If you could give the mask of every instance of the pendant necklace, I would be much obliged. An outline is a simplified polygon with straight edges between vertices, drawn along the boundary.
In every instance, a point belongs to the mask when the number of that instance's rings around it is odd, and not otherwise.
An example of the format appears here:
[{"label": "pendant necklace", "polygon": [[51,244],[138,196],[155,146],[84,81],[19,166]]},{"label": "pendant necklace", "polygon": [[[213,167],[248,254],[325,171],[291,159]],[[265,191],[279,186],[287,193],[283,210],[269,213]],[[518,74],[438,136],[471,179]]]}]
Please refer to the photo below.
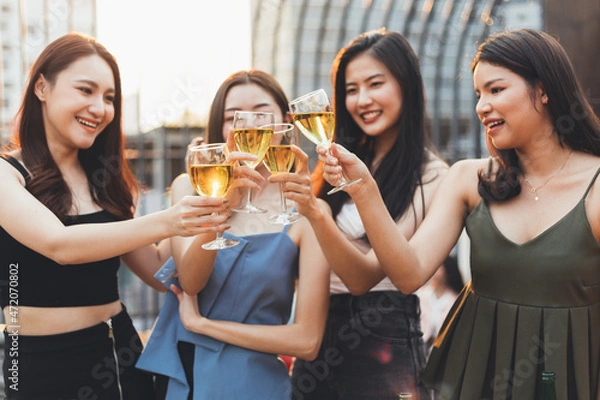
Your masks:
[{"label": "pendant necklace", "polygon": [[523,174],[523,178],[528,185],[530,186],[530,190],[534,195],[534,200],[537,202],[540,198],[538,194],[538,191],[546,185],[551,180],[559,174],[565,167],[567,163],[572,152],[572,150],[571,150],[565,160],[565,161],[559,170],[551,176],[545,182],[540,185],[536,187],[529,181],[527,177]]}]

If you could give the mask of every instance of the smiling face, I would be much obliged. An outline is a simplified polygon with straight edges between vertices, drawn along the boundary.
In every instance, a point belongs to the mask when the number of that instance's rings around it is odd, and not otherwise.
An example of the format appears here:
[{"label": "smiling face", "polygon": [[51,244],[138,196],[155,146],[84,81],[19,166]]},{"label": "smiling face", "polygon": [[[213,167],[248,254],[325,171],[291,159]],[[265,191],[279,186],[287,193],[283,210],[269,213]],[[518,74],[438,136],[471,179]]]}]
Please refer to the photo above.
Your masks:
[{"label": "smiling face", "polygon": [[86,149],[92,146],[96,138],[114,118],[115,83],[113,73],[108,63],[98,56],[94,55],[81,58],[71,64],[56,76],[55,82],[49,82],[41,75],[35,85],[35,94],[41,102],[45,130],[48,143],[51,148],[58,146],[68,149]]},{"label": "smiling face", "polygon": [[549,100],[540,85],[533,88],[519,75],[506,68],[491,64],[487,62],[480,62],[474,69],[474,81],[475,91],[479,99],[476,106],[476,111],[485,128],[486,134],[497,149],[519,148],[527,145],[540,136],[540,132],[552,130],[552,125],[550,117],[544,105]]},{"label": "smiling face", "polygon": [[399,123],[402,110],[402,91],[399,83],[384,64],[367,53],[362,53],[354,58],[348,63],[345,73],[345,86],[346,94],[345,105],[352,118],[365,134],[369,136],[386,137],[395,140],[399,130]]},{"label": "smiling face", "polygon": [[223,140],[226,141],[229,133],[233,128],[233,120],[235,111],[253,111],[270,112],[274,114],[274,123],[288,122],[285,118],[275,100],[267,91],[257,84],[251,83],[233,86],[228,92],[225,101],[223,127]]}]

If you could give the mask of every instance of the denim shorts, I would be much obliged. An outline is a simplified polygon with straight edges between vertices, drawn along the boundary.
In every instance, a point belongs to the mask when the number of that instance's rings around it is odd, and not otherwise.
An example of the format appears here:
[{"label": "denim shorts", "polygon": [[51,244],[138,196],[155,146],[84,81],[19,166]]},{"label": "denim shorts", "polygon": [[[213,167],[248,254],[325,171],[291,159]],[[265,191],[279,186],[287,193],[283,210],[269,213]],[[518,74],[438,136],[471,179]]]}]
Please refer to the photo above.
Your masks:
[{"label": "denim shorts", "polygon": [[374,291],[361,296],[353,296],[349,294],[339,294],[331,295],[327,324],[318,358],[311,362],[296,360],[292,374],[293,400],[398,400],[398,394],[406,392],[413,394],[412,400],[428,400],[429,396],[420,381],[420,376],[424,368],[426,359],[419,319],[420,314],[418,297],[414,295],[405,295],[397,291]]}]

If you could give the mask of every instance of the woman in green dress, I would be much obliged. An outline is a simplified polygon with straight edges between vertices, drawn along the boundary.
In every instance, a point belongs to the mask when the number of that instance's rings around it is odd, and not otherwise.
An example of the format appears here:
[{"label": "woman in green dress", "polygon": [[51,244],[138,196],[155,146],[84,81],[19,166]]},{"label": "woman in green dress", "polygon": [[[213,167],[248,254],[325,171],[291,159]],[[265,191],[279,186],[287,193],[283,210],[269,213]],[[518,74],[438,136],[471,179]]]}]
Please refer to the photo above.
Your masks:
[{"label": "woman in green dress", "polygon": [[440,331],[422,380],[438,392],[441,399],[479,400],[484,399],[535,399],[542,371],[555,371],[558,399],[581,400],[597,399],[598,394],[600,355],[600,189],[596,179],[600,168],[600,123],[579,85],[568,57],[558,41],[549,34],[536,30],[524,29],[497,34],[481,45],[472,65],[475,91],[478,97],[476,111],[484,127],[490,158],[459,161],[452,166],[435,194],[429,213],[409,242],[397,231],[366,168],[355,155],[336,145],[331,155],[323,148],[318,149],[320,159],[326,163],[324,176],[332,185],[340,181],[342,168],[348,180],[363,178],[362,182],[347,188],[359,211],[369,239],[385,273],[402,292],[411,293],[429,279],[454,246],[465,226],[471,240],[471,264],[472,280],[461,293]]}]

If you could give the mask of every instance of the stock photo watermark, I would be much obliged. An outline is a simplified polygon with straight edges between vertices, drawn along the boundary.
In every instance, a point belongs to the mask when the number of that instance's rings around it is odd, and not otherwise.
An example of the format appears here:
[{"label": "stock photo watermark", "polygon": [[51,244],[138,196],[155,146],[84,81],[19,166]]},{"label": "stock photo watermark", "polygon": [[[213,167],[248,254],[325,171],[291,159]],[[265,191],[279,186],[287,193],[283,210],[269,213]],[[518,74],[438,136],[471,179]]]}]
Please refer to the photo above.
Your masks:
[{"label": "stock photo watermark", "polygon": [[19,285],[19,263],[10,263],[9,268],[8,295],[8,305],[9,309],[6,324],[7,340],[5,344],[10,362],[7,369],[8,375],[6,379],[11,390],[15,391],[19,391],[19,332],[20,328],[19,321],[19,293],[18,289]]},{"label": "stock photo watermark", "polygon": [[545,342],[535,334],[530,341],[531,345],[526,353],[522,357],[515,361],[511,369],[505,367],[500,371],[497,372],[490,382],[490,387],[494,393],[510,393],[513,388],[522,386],[526,382],[537,377],[539,366],[544,365],[547,359],[562,347],[560,342],[554,342],[547,336]]}]

